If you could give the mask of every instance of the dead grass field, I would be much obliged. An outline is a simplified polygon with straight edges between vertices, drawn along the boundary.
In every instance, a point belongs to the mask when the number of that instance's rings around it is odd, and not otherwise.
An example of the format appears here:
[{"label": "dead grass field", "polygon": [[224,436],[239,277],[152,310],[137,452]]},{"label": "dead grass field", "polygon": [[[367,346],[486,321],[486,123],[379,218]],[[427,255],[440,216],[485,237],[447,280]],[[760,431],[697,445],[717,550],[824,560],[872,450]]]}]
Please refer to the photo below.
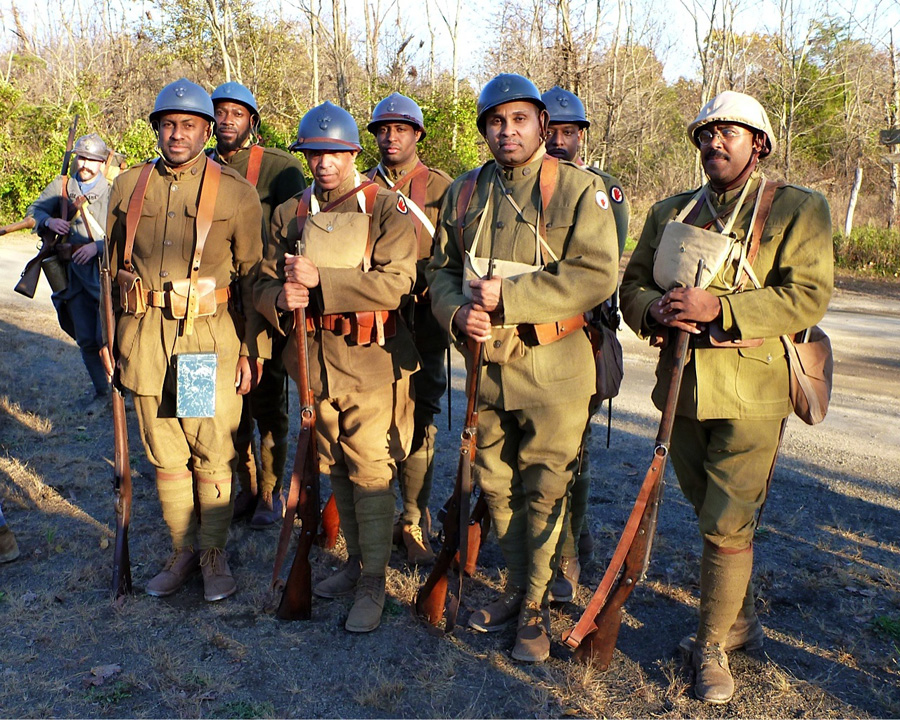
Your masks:
[{"label": "dead grass field", "polygon": [[[422,577],[394,557],[389,576],[389,599],[382,628],[361,637],[343,631],[349,600],[315,600],[312,622],[284,623],[275,619],[267,586],[278,532],[233,527],[228,547],[240,592],[222,603],[205,604],[199,578],[170,599],[157,600],[139,592],[168,555],[168,540],[133,414],[129,413],[135,493],[130,548],[137,594],[114,606],[109,595],[112,553],[111,418],[82,413],[88,382],[74,344],[60,332],[46,298],[30,302],[13,295],[10,257],[0,252],[0,502],[22,548],[22,558],[0,568],[0,716],[11,717],[667,717],[900,717],[900,450],[897,438],[897,360],[889,356],[879,383],[851,382],[835,396],[834,418],[812,430],[792,421],[756,545],[758,607],[767,635],[764,654],[732,656],[738,688],[728,706],[709,707],[691,698],[689,672],[674,651],[680,637],[694,629],[700,544],[690,512],[670,472],[649,578],[630,598],[613,665],[604,674],[574,662],[559,637],[577,618],[588,597],[585,588],[576,603],[553,609],[553,657],[541,666],[525,666],[509,659],[514,630],[484,636],[461,628],[445,638],[433,634],[415,619],[409,607]],[[650,457],[657,417],[648,400],[653,357],[634,340],[626,338],[627,384],[616,407],[611,449],[605,449],[605,425],[596,417],[591,523],[596,543],[595,560],[582,575],[587,585],[595,586],[614,547]],[[454,373],[454,430],[449,433],[442,415],[433,512],[450,492],[462,404],[462,376]],[[480,571],[467,585],[462,620],[503,585],[502,560],[493,540],[484,549]],[[315,549],[313,563],[316,579],[332,572],[341,556]],[[14,249],[26,254],[29,243],[20,239]]]}]

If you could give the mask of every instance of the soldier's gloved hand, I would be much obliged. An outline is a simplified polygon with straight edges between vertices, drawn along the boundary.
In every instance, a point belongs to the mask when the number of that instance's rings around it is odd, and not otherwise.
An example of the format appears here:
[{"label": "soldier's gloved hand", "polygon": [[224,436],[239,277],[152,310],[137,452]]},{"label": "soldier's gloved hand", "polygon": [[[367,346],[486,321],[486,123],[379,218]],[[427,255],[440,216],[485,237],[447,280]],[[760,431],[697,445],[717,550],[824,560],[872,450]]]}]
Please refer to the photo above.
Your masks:
[{"label": "soldier's gloved hand", "polygon": [[308,307],[309,303],[309,289],[303,285],[293,282],[286,282],[283,287],[276,300],[276,306],[282,310],[287,311]]},{"label": "soldier's gloved hand", "polygon": [[481,306],[487,312],[492,313],[502,308],[501,277],[494,277],[490,279],[476,279],[469,282],[469,286],[471,290],[473,304]]},{"label": "soldier's gloved hand", "polygon": [[58,235],[68,235],[70,230],[70,223],[64,220],[57,218],[50,218],[45,221],[46,227]]},{"label": "soldier's gloved hand", "polygon": [[73,251],[72,257],[72,261],[79,265],[83,265],[88,264],[99,253],[95,242],[90,242],[79,246]]},{"label": "soldier's gloved hand", "polygon": [[286,282],[298,283],[307,288],[313,288],[318,286],[320,282],[319,272],[317,267],[308,257],[302,256],[296,256],[285,253],[285,278]]},{"label": "soldier's gloved hand", "polygon": [[453,318],[453,322],[460,331],[477,342],[485,342],[491,338],[491,318],[487,311],[483,308],[472,303],[461,306]]}]

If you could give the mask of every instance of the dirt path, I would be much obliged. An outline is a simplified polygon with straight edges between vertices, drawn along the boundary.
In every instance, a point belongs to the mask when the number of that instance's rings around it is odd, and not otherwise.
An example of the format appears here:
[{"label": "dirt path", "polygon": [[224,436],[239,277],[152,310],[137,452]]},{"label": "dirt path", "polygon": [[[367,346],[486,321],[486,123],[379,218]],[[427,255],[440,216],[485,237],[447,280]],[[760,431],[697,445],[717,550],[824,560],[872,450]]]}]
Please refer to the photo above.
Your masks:
[{"label": "dirt path", "polygon": [[[11,289],[32,249],[28,236],[0,239],[0,501],[23,549],[22,559],[0,567],[0,715],[12,717],[630,717],[900,717],[900,432],[900,298],[839,290],[823,325],[835,341],[835,392],[828,420],[812,429],[792,419],[755,548],[759,609],[768,638],[763,655],[733,655],[738,687],[733,703],[718,709],[699,704],[689,695],[689,674],[673,651],[680,637],[695,626],[699,543],[689,509],[670,474],[649,578],[631,597],[613,665],[605,674],[574,663],[558,636],[575,621],[588,596],[554,611],[552,660],[535,668],[510,661],[513,630],[485,636],[459,629],[451,637],[436,637],[413,618],[409,607],[421,577],[393,559],[386,619],[378,632],[355,638],[341,628],[350,601],[316,601],[312,622],[283,624],[273,618],[267,584],[277,534],[234,526],[228,548],[240,593],[214,605],[203,603],[199,580],[169,600],[157,600],[139,593],[116,608],[109,601],[112,520],[110,419],[82,413],[88,382],[76,349],[57,327],[44,282],[34,302],[17,296]],[[625,331],[626,381],[615,407],[611,448],[605,449],[605,424],[595,417],[591,525],[596,542],[595,561],[585,569],[584,581],[596,585],[627,515],[648,462],[658,416],[649,402],[655,355]],[[136,492],[131,549],[136,587],[142,589],[168,553],[168,540],[132,413],[130,417]],[[462,370],[454,370],[453,433],[442,415],[433,511],[450,492],[462,406]],[[481,571],[468,584],[463,619],[502,585],[499,552],[492,541],[484,548]],[[315,577],[328,575],[340,558],[316,550]]]}]

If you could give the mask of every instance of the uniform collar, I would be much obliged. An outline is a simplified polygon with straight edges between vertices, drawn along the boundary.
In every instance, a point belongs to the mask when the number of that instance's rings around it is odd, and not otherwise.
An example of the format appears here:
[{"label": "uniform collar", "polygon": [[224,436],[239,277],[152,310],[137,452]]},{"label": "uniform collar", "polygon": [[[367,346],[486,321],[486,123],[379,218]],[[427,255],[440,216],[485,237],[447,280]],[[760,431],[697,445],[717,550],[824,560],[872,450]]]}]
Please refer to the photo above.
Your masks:
[{"label": "uniform collar", "polygon": [[253,144],[249,136],[244,145],[236,150],[230,159],[225,159],[219,151],[217,145],[214,151],[213,159],[220,163],[220,164],[227,165],[233,164],[239,156],[246,152],[249,152]]},{"label": "uniform collar", "polygon": [[533,181],[537,178],[546,152],[542,144],[531,159],[526,164],[519,166],[510,168],[497,164],[498,172],[505,183],[512,184],[519,182]]},{"label": "uniform collar", "polygon": [[323,190],[315,185],[315,195],[320,202],[326,205],[351,191],[355,187],[360,184],[360,177],[355,170],[349,177],[336,188],[332,190]]},{"label": "uniform collar", "polygon": [[386,166],[383,162],[379,163],[379,171],[392,182],[395,183],[401,180],[418,165],[419,159],[416,153],[408,164],[398,167],[392,167]]},{"label": "uniform collar", "polygon": [[177,170],[168,165],[163,157],[158,164],[161,168],[162,174],[177,181],[181,181],[195,177],[202,176],[205,166],[205,162],[207,158],[205,152],[201,152],[196,158]]},{"label": "uniform collar", "polygon": [[[707,186],[710,199],[714,206],[721,207],[729,204],[737,200],[746,185],[742,184],[723,193],[715,193],[711,187]],[[758,186],[762,173],[757,169],[752,172],[747,181],[750,186],[748,195],[753,193]]]}]

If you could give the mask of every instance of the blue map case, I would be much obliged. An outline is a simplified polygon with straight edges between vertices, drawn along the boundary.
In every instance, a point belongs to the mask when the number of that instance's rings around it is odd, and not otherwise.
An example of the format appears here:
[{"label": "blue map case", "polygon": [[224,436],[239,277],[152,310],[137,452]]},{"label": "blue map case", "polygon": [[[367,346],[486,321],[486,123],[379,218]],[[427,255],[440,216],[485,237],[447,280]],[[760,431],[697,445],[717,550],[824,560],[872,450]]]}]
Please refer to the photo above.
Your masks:
[{"label": "blue map case", "polygon": [[175,356],[176,385],[176,418],[204,418],[215,417],[215,408],[217,359],[216,353],[183,353]]}]

